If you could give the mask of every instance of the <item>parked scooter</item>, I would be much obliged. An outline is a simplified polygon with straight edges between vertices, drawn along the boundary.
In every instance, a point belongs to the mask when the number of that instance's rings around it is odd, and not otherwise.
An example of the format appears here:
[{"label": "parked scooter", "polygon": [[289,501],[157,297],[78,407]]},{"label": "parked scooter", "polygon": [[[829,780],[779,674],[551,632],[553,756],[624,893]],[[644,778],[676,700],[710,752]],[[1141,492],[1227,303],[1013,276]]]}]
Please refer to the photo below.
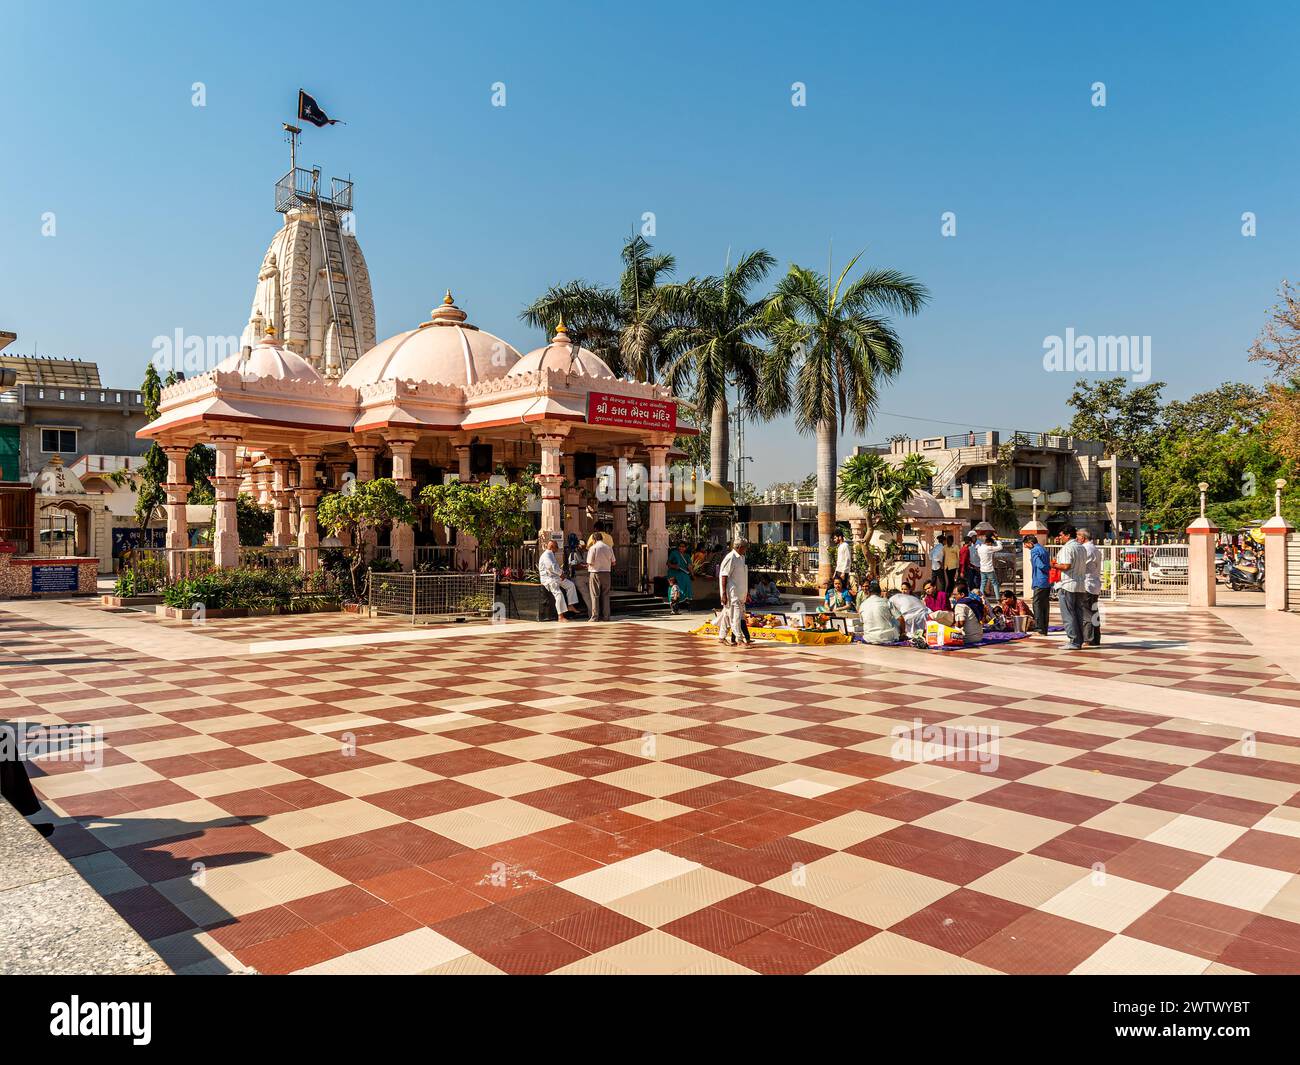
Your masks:
[{"label": "parked scooter", "polygon": [[1225,564],[1225,575],[1231,589],[1235,591],[1246,590],[1264,591],[1264,576],[1263,567],[1258,565],[1250,566],[1242,565],[1235,560]]}]

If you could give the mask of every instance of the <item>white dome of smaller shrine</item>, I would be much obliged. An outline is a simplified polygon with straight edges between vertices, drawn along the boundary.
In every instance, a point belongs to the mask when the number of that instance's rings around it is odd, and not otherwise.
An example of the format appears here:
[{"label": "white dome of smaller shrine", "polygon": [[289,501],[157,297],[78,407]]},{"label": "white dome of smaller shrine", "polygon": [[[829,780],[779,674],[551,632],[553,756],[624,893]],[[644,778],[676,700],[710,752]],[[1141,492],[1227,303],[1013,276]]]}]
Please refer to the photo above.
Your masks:
[{"label": "white dome of smaller shrine", "polygon": [[317,370],[305,359],[283,346],[283,342],[277,337],[274,326],[267,326],[262,342],[252,347],[247,356],[240,352],[233,354],[217,365],[216,370],[222,372],[238,372],[243,375],[281,380],[292,379],[318,381],[323,380]]},{"label": "white dome of smaller shrine", "polygon": [[918,489],[904,505],[902,512],[903,516],[909,519],[941,521],[945,519],[943,508],[935,496],[929,492]]},{"label": "white dome of smaller shrine", "polygon": [[551,370],[598,379],[613,379],[615,375],[606,363],[592,351],[584,348],[570,338],[562,318],[550,343],[523,356],[505,376],[515,376],[541,370]]},{"label": "white dome of smaller shrine", "polygon": [[37,492],[42,495],[79,495],[88,494],[78,475],[64,465],[62,457],[56,454],[50,460],[33,478],[33,484]]},{"label": "white dome of smaller shrine", "polygon": [[519,359],[519,352],[507,342],[468,323],[466,313],[455,305],[448,291],[442,304],[431,312],[430,319],[414,329],[385,339],[365,353],[342,377],[341,384],[357,388],[383,380],[406,380],[464,386],[502,377]]}]

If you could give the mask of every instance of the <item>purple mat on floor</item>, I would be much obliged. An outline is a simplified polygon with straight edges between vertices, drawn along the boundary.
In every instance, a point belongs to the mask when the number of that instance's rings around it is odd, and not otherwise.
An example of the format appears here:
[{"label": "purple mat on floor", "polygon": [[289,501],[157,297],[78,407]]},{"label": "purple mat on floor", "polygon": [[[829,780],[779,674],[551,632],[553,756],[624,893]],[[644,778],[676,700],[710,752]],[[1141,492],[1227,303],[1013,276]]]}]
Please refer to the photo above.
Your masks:
[{"label": "purple mat on floor", "polygon": [[[993,644],[1005,643],[1026,638],[1036,634],[1032,632],[1021,633],[992,631],[985,633],[980,643],[972,644],[948,645],[940,647],[928,647],[923,650],[944,651],[954,651]],[[887,644],[875,644],[871,646],[894,647],[913,647],[909,640],[900,640]],[[865,643],[860,636],[855,635],[852,642]]]}]

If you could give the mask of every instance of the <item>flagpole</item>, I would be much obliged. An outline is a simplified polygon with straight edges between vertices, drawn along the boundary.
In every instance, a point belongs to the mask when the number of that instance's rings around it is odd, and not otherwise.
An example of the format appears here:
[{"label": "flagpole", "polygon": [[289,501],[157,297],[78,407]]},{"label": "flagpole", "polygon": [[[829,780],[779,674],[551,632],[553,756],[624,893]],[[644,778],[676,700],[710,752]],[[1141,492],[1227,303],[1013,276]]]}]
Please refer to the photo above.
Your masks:
[{"label": "flagpole", "polygon": [[291,165],[290,174],[293,175],[296,170],[296,150],[297,140],[302,131],[301,128],[292,125],[288,123],[282,123],[282,126],[287,135],[291,149]]}]

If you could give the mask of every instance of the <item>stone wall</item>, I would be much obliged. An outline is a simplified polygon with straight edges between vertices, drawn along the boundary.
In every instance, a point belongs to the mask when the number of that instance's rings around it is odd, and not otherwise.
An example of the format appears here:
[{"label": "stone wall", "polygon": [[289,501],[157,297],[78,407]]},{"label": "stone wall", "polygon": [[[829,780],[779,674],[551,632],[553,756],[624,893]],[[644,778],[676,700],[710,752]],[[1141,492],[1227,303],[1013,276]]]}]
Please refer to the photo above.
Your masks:
[{"label": "stone wall", "polygon": [[[0,544],[0,599],[42,596],[56,597],[71,595],[96,594],[100,560],[92,557],[46,558],[27,556],[16,556],[11,544]],[[33,592],[34,580],[38,587],[42,581],[36,571],[48,567],[74,567],[76,571],[76,590],[64,589]]]}]

